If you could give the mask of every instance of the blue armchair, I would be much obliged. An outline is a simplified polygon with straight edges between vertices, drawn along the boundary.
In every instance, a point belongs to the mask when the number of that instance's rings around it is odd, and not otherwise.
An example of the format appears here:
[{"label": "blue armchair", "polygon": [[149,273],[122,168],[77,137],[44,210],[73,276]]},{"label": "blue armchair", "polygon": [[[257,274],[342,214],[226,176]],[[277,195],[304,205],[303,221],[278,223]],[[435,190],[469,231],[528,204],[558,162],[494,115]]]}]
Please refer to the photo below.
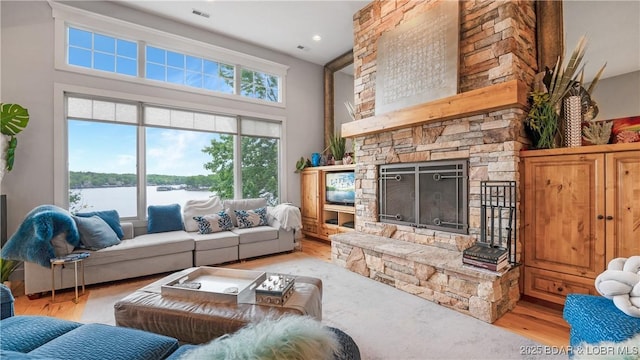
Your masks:
[{"label": "blue armchair", "polygon": [[8,287],[3,284],[0,284],[0,320],[14,315],[14,298],[11,291]]}]

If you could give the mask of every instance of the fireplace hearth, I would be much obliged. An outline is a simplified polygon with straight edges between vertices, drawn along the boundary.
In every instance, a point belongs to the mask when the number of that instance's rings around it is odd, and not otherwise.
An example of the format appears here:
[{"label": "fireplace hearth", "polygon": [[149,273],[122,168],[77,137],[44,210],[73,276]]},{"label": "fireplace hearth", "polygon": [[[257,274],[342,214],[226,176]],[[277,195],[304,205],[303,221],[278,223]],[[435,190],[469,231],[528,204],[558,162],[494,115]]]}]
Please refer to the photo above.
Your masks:
[{"label": "fireplace hearth", "polygon": [[434,161],[418,163],[381,165],[379,169],[379,218],[381,222],[466,234],[468,233],[468,160],[458,160]]}]

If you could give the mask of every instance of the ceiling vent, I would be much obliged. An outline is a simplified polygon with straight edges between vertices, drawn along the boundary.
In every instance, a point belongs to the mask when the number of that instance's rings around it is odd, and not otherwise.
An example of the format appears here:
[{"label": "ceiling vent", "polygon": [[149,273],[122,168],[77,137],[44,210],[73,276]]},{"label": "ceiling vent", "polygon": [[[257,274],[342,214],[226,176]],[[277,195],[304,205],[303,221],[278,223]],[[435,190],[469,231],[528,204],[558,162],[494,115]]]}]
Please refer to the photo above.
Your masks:
[{"label": "ceiling vent", "polygon": [[210,18],[210,14],[201,11],[196,9],[192,9],[192,13],[196,15],[201,16],[205,18]]}]

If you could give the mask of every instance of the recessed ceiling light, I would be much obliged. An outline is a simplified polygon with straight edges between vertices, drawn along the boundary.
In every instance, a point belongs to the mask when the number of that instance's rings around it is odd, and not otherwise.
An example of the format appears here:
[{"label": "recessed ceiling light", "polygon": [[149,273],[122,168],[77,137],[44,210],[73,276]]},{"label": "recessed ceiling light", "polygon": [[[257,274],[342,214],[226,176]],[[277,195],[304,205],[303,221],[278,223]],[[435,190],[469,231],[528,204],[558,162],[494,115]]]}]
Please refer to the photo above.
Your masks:
[{"label": "recessed ceiling light", "polygon": [[321,41],[322,39],[320,35],[314,35],[312,38],[313,40],[317,42],[317,41]]}]

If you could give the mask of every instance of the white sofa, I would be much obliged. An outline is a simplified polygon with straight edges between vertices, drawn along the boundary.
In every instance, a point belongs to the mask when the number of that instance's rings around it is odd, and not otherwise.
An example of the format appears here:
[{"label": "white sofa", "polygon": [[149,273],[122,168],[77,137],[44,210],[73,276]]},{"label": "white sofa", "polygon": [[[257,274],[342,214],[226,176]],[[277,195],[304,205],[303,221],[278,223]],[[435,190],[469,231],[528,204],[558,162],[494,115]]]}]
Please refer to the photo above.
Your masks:
[{"label": "white sofa", "polygon": [[[284,228],[278,219],[268,215],[268,226],[260,226],[252,228],[242,229],[235,227],[231,230],[202,235],[197,232],[188,232],[183,230],[146,234],[146,229],[134,229],[133,223],[121,222],[125,236],[119,244],[95,251],[75,248],[74,252],[89,252],[90,256],[84,260],[85,284],[93,284],[185,269],[194,266],[213,265],[293,250],[295,246],[295,230],[290,227]],[[52,290],[51,270],[36,263],[24,262],[25,294],[29,295]],[[57,267],[55,273],[55,289],[73,288],[75,282],[73,266],[67,266],[61,270]],[[224,201],[225,209],[238,210],[249,210],[254,208],[257,199],[229,200]],[[300,212],[293,205],[290,209]],[[64,234],[59,234],[58,238],[64,238]],[[134,236],[134,230],[141,233]]]}]

